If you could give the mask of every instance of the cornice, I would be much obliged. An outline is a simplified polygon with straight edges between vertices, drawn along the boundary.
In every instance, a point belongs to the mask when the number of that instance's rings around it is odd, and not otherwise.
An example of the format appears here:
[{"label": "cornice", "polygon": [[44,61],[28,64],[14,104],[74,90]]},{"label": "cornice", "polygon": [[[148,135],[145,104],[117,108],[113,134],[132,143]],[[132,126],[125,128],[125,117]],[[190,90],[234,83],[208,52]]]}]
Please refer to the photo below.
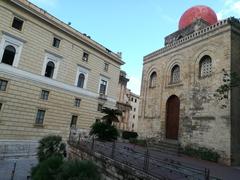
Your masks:
[{"label": "cornice", "polygon": [[76,38],[83,43],[88,46],[94,49],[108,57],[114,61],[121,65],[125,64],[116,53],[114,53],[102,45],[91,39],[75,29],[65,23],[48,13],[44,10],[38,7],[30,2],[26,0],[9,0],[13,3],[19,7],[34,15],[48,23],[64,32],[73,37]]}]

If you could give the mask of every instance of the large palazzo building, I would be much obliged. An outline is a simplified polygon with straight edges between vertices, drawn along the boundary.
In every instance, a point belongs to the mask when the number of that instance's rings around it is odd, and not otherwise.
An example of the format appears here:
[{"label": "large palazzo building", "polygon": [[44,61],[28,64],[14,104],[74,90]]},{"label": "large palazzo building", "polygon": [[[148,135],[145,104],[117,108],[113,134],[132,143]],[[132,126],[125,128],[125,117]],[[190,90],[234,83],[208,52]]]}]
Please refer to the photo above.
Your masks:
[{"label": "large palazzo building", "polygon": [[190,146],[195,148],[200,147],[205,147],[213,150],[219,153],[221,157],[221,161],[227,164],[240,164],[240,113],[239,109],[240,105],[239,92],[238,88],[232,89],[226,102],[227,106],[223,109],[219,102],[214,96],[216,90],[223,82],[223,69],[228,73],[236,72],[240,75],[240,23],[238,19],[230,18],[223,20],[218,20],[214,11],[205,6],[195,6],[184,13],[179,22],[179,29],[175,32],[165,37],[165,47],[158,50],[145,56],[143,62],[143,74],[141,90],[141,102],[139,112],[139,131],[143,137],[156,137],[157,139],[166,141],[170,140],[179,142],[183,147]]},{"label": "large palazzo building", "polygon": [[117,92],[120,70],[120,66],[124,64],[121,58],[120,54],[114,53],[100,44],[91,39],[91,37],[81,33],[26,0],[1,0],[0,3],[0,151],[1,145],[12,142],[17,144],[33,142],[49,134],[56,134],[61,135],[65,140],[68,136],[70,127],[76,127],[82,129],[88,129],[92,123],[102,115],[98,108],[102,105],[115,108],[117,99]]}]

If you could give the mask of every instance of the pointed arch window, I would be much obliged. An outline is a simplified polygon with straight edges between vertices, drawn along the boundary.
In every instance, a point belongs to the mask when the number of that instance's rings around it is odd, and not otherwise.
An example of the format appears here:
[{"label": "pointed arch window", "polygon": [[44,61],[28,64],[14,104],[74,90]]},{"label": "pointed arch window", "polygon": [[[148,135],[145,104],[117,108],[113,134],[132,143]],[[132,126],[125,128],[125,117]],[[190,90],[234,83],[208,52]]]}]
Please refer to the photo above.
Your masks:
[{"label": "pointed arch window", "polygon": [[202,57],[199,63],[199,77],[206,77],[211,75],[212,73],[212,61],[210,56],[206,55]]},{"label": "pointed arch window", "polygon": [[153,72],[150,76],[150,82],[149,87],[154,88],[152,87],[156,87],[157,77],[157,76],[156,72]]},{"label": "pointed arch window", "polygon": [[2,55],[2,60],[1,62],[9,65],[13,65],[14,60],[16,52],[16,51],[15,47],[11,45],[7,45],[4,50],[3,57]]},{"label": "pointed arch window", "polygon": [[45,74],[46,77],[53,78],[53,77],[55,66],[54,62],[50,61],[47,63]]},{"label": "pointed arch window", "polygon": [[180,80],[180,69],[179,65],[176,65],[172,68],[171,73],[171,83],[178,83]]},{"label": "pointed arch window", "polygon": [[83,88],[84,86],[85,79],[85,75],[82,73],[79,74],[79,75],[77,87]]}]

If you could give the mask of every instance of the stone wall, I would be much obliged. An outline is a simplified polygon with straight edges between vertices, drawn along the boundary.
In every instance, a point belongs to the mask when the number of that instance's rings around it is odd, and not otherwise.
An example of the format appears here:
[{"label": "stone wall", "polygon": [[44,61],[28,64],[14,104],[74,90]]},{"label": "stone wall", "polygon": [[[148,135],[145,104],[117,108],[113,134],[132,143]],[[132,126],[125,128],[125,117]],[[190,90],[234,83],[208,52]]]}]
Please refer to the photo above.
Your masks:
[{"label": "stone wall", "polygon": [[[166,102],[171,95],[176,95],[180,100],[180,116],[178,136],[178,140],[183,147],[189,145],[195,147],[205,147],[213,150],[217,152],[221,155],[221,161],[230,165],[231,157],[231,125],[229,99],[226,103],[228,104],[227,108],[222,109],[219,103],[214,96],[215,91],[222,83],[223,74],[222,69],[230,70],[231,54],[231,26],[226,20],[213,25],[185,37],[184,39],[167,46],[149,55],[145,56],[144,61],[143,74],[141,90],[141,102],[140,106],[141,110],[139,114],[139,126],[141,137],[156,137],[163,140],[166,138]],[[204,78],[199,78],[199,62],[204,55],[209,55],[212,60],[212,75]],[[174,85],[170,83],[171,70],[176,63],[180,68],[180,81]],[[153,88],[149,88],[149,79],[152,72],[157,72],[157,85]]]}]

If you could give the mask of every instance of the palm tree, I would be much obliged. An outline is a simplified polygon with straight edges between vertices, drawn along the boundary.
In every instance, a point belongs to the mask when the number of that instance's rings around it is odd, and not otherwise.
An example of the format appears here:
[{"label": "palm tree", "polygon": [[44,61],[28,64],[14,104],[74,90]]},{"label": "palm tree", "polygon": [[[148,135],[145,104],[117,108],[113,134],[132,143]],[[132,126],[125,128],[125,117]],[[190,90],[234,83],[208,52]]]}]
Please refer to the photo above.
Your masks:
[{"label": "palm tree", "polygon": [[106,107],[104,107],[101,112],[105,114],[107,114],[101,118],[104,120],[105,120],[106,123],[110,125],[112,125],[112,122],[119,122],[118,117],[119,116],[123,115],[122,114],[122,112],[118,109],[113,109]]}]

